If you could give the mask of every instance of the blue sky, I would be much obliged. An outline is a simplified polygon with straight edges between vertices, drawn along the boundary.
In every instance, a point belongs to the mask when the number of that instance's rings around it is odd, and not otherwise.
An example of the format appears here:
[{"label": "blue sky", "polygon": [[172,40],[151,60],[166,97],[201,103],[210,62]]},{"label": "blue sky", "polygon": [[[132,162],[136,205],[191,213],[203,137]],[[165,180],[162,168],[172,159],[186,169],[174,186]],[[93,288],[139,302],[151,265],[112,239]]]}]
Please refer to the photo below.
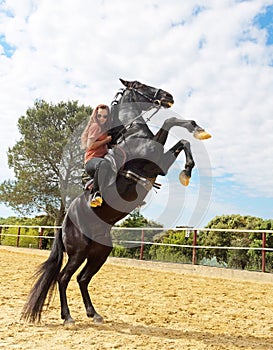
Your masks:
[{"label": "blue sky", "polygon": [[10,45],[6,42],[6,39],[4,35],[1,35],[0,38],[0,44],[2,47],[2,54],[9,58],[12,57],[13,53],[15,52],[16,48]]},{"label": "blue sky", "polygon": [[266,31],[266,44],[268,45],[272,45],[273,43],[273,5],[270,5],[266,6],[264,11],[256,16],[254,20],[254,23],[257,27],[262,29]]},{"label": "blue sky", "polygon": [[[273,132],[273,2],[266,0],[238,1],[234,0],[206,1],[184,0],[127,1],[117,0],[91,1],[61,0],[1,0],[0,5],[0,115],[1,121],[0,182],[13,177],[13,171],[7,167],[7,151],[19,138],[16,121],[38,99],[54,102],[73,100],[94,106],[101,102],[110,103],[114,95],[121,86],[118,78],[137,80],[170,91],[176,102],[168,114],[162,113],[150,126],[158,129],[166,117],[174,113],[184,119],[193,119],[212,134],[212,139],[202,142],[196,140],[184,130],[173,127],[167,148],[180,138],[185,138],[191,143],[196,165],[190,185],[186,189],[179,184],[178,175],[184,165],[184,159],[182,154],[165,178],[158,178],[163,188],[157,193],[151,192],[147,198],[147,204],[142,211],[144,215],[169,227],[184,225],[203,226],[216,215],[239,213],[273,219],[273,178],[272,174]],[[0,218],[14,214],[6,207],[0,204]]]}]

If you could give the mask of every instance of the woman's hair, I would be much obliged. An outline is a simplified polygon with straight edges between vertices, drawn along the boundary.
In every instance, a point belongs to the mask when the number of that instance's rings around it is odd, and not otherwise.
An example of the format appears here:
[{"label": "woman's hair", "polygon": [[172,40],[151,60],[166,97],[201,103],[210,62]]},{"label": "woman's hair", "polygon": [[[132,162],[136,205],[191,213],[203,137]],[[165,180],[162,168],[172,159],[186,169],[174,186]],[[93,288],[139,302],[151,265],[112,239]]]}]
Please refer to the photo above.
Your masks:
[{"label": "woman's hair", "polygon": [[[86,149],[87,142],[88,136],[88,132],[91,125],[91,124],[95,123],[99,125],[101,129],[101,132],[107,132],[111,127],[111,121],[110,110],[108,106],[104,104],[99,104],[93,111],[87,124],[81,136],[81,147],[82,149]],[[98,113],[98,109],[103,109],[107,110],[108,116],[108,117],[105,124],[101,126],[98,122],[98,116],[97,118]]]}]

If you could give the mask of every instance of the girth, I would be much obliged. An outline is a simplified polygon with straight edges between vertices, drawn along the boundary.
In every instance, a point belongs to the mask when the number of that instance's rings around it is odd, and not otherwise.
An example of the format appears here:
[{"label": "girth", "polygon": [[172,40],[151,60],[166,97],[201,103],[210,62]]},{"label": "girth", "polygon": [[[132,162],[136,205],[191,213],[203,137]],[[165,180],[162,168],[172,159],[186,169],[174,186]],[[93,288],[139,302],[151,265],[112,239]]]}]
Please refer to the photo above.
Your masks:
[{"label": "girth", "polygon": [[[154,186],[156,189],[160,189],[162,184],[156,183],[154,178],[148,178],[142,177],[139,175],[130,170],[123,170],[118,173],[118,174],[123,176],[134,181],[142,186],[148,191],[150,191]],[[93,184],[93,178],[87,177],[83,180],[86,180],[83,182],[84,188],[84,190],[90,190]]]},{"label": "girth", "polygon": [[119,174],[125,177],[134,181],[142,186],[148,191],[150,191],[152,188],[154,186],[158,188],[159,188],[160,185],[154,183],[154,179],[148,179],[137,174],[130,170],[124,170],[120,172],[119,173]]}]

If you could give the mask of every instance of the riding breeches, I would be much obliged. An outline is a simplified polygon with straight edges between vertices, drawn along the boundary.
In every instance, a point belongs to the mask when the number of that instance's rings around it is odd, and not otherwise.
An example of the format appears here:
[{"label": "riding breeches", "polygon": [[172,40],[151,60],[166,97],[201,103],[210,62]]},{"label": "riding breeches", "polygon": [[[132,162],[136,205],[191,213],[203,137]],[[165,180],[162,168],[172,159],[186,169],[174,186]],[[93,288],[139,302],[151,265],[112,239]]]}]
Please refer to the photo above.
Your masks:
[{"label": "riding breeches", "polygon": [[93,193],[100,191],[102,192],[103,188],[104,188],[108,185],[109,181],[109,175],[112,174],[111,163],[107,160],[103,158],[92,158],[86,163],[85,168],[85,169],[89,176],[93,178],[94,179],[93,186]]}]

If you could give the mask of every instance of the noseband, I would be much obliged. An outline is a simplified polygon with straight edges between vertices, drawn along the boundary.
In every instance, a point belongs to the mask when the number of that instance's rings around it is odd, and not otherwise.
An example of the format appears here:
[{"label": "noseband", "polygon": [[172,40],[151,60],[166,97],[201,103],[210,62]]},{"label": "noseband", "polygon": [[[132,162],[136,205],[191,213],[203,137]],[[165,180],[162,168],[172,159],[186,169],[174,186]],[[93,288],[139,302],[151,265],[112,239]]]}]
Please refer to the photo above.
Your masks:
[{"label": "noseband", "polygon": [[157,99],[157,97],[159,93],[161,90],[162,89],[157,89],[153,97],[152,98],[149,96],[145,94],[141,91],[138,90],[134,88],[130,88],[129,90],[134,91],[132,92],[137,93],[143,97],[147,100],[151,102],[155,107],[160,107],[161,105],[161,100]]}]

